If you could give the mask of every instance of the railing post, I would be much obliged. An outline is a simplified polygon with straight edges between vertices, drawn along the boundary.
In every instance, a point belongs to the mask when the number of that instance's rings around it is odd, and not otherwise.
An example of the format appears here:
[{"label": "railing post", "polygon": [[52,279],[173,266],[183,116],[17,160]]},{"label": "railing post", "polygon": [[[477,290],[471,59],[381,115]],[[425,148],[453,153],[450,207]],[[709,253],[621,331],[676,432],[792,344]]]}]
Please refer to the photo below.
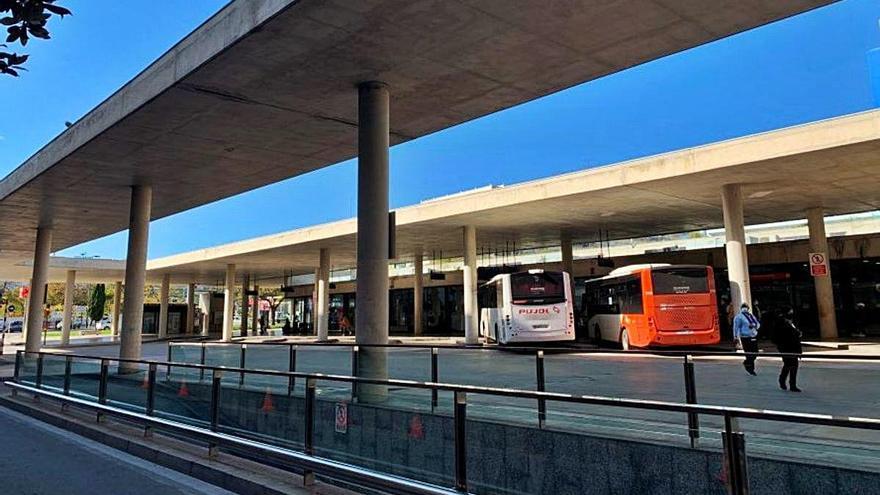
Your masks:
[{"label": "railing post", "polygon": [[70,395],[71,376],[72,368],[72,356],[66,356],[65,361],[65,367],[63,389],[63,395]]},{"label": "railing post", "polygon": [[[431,381],[435,383],[439,382],[439,376],[438,357],[439,349],[436,347],[431,347]],[[436,387],[432,387],[431,392],[431,403],[432,413],[438,405],[438,391]]]},{"label": "railing post", "polygon": [[239,366],[242,370],[240,373],[240,378],[239,385],[243,387],[245,380],[245,371],[244,371],[246,363],[246,356],[247,344],[240,344],[240,366]]},{"label": "railing post", "polygon": [[[20,350],[16,352],[14,371],[13,381],[18,382],[19,380],[20,368],[22,357],[24,351]],[[15,390],[17,389],[12,389]]]},{"label": "railing post", "polygon": [[41,388],[42,383],[44,360],[44,354],[40,353],[37,358],[37,365],[35,383],[36,388]]},{"label": "railing post", "polygon": [[[359,376],[358,373],[359,346],[356,345],[352,346],[351,363],[351,376]],[[352,401],[356,401],[357,391],[357,382],[352,382],[352,387],[351,391]]]},{"label": "railing post", "polygon": [[[172,348],[170,340],[168,343],[167,350],[167,357],[166,361],[167,363],[171,363],[172,359],[171,360],[172,354]],[[166,368],[166,380],[170,380],[171,374],[171,365],[169,364]]]},{"label": "railing post", "polygon": [[[539,349],[536,353],[536,376],[537,392],[544,392],[545,390],[544,357],[544,351]],[[546,420],[546,399],[538,399],[538,416],[539,428],[543,428]]]},{"label": "railing post", "polygon": [[[200,345],[200,365],[205,367],[206,361],[206,345],[203,341]],[[200,376],[199,381],[204,380],[204,368],[200,368]]]},{"label": "railing post", "polygon": [[467,401],[465,392],[455,391],[454,394],[454,465],[455,489],[466,493],[468,488],[467,479],[467,456],[466,432]]},{"label": "railing post", "polygon": [[[316,385],[316,380],[310,377],[306,379],[305,385],[304,438],[303,437],[304,452],[308,455],[314,455],[314,432]],[[313,472],[306,470],[303,474],[304,485],[309,486],[313,484],[315,479]]]},{"label": "railing post", "polygon": [[155,387],[157,367],[155,363],[150,363],[148,368],[147,385],[146,412],[147,416],[152,416],[154,414],[155,404]]},{"label": "railing post", "polygon": [[727,474],[728,491],[730,495],[749,495],[749,484],[747,470],[747,459],[745,449],[745,441],[743,433],[739,429],[737,419],[727,412],[724,416],[723,445],[725,467]]},{"label": "railing post", "polygon": [[[296,361],[297,347],[291,344],[289,347],[289,356],[288,371],[292,373],[296,371]],[[296,380],[294,376],[290,376],[288,380],[288,396],[292,396],[295,386],[295,380]]]},{"label": "railing post", "polygon": [[[684,359],[684,373],[686,400],[686,404],[697,404],[695,376],[694,363],[685,354]],[[699,418],[697,413],[693,412],[687,413],[688,428],[688,432],[691,448],[697,448],[699,441]]]},{"label": "railing post", "polygon": [[100,404],[106,404],[107,396],[108,379],[109,371],[109,364],[106,359],[102,359],[100,366],[100,376],[98,398]]},{"label": "railing post", "polygon": [[212,371],[211,403],[210,404],[210,429],[213,431],[217,431],[219,423],[221,393],[222,371],[216,369]]}]

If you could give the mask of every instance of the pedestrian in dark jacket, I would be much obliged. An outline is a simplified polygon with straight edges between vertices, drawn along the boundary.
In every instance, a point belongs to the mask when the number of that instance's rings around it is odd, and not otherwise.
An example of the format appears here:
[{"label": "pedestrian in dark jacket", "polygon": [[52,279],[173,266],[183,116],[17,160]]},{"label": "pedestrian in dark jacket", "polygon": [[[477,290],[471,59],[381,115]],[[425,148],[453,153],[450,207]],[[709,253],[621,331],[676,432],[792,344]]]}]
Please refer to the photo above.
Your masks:
[{"label": "pedestrian in dark jacket", "polygon": [[[774,342],[777,348],[780,353],[801,355],[802,351],[801,339],[802,335],[794,321],[794,313],[792,309],[788,309],[776,326],[774,337]],[[799,363],[799,356],[786,356],[782,358],[783,364],[779,378],[779,384],[781,389],[796,392],[801,392],[797,385],[797,378]],[[785,384],[788,379],[788,386]]]}]

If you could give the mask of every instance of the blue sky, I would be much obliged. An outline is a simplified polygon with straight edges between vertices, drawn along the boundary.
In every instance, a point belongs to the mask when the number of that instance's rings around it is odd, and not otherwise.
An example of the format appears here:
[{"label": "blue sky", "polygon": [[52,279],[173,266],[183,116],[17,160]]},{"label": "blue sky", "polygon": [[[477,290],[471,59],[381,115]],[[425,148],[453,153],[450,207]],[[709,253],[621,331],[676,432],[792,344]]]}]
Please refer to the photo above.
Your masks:
[{"label": "blue sky", "polygon": [[[653,62],[392,148],[391,205],[396,208],[433,197],[489,184],[509,184],[869,109],[877,106],[871,75],[880,87],[880,67],[870,72],[867,51],[880,45],[880,4],[874,0],[846,0],[828,7]],[[227,2],[223,0],[168,0],[159,10],[153,0],[69,0],[62,3],[74,10],[74,17],[52,22],[53,41],[34,41],[26,51],[33,56],[21,78],[0,77],[4,113],[17,116],[0,121],[0,176],[8,173],[64,129],[64,123],[81,117]],[[149,254],[152,258],[352,216],[356,205],[356,170],[354,161],[349,161],[151,223]],[[74,257],[82,253],[122,259],[125,254],[125,231],[60,252]]]}]

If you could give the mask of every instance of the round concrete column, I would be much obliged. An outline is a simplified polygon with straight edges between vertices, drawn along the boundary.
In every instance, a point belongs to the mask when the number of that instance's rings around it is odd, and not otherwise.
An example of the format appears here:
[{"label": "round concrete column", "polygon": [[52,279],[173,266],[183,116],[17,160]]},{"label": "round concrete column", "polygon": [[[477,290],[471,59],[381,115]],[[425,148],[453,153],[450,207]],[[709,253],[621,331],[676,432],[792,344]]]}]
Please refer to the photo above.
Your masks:
[{"label": "round concrete column", "polygon": [[69,344],[72,319],[73,301],[73,297],[75,289],[75,284],[76,270],[68,270],[66,273],[66,279],[64,293],[62,320],[61,345],[65,346]]},{"label": "round concrete column", "polygon": [[227,264],[226,273],[224,295],[224,307],[222,333],[222,340],[226,342],[231,342],[233,337],[234,302],[235,288],[235,264]]},{"label": "round concrete column", "polygon": [[253,335],[259,335],[259,327],[260,309],[259,287],[255,282],[254,287],[255,296],[254,294],[253,298],[254,304],[253,310],[253,314],[251,316],[251,326],[253,329]]},{"label": "round concrete column", "polygon": [[[389,140],[390,124],[388,87],[380,82],[366,82],[359,85],[358,132],[358,174],[356,312],[354,326],[357,344],[387,344],[389,329],[389,289],[388,272],[389,250]],[[385,349],[380,348],[362,348],[358,359],[358,376],[386,379],[388,375]],[[385,387],[362,385],[357,388],[358,400],[370,402],[383,400],[386,394]]]},{"label": "round concrete column", "polygon": [[118,336],[119,332],[119,323],[121,310],[122,294],[123,289],[121,281],[114,281],[114,290],[112,304],[111,336],[114,337]]},{"label": "round concrete column", "polygon": [[316,332],[318,341],[324,341],[328,340],[329,334],[329,287],[330,265],[330,253],[328,248],[321,248],[319,255],[319,266],[316,281]]},{"label": "round concrete column", "polygon": [[249,297],[248,292],[250,285],[250,276],[247,274],[243,275],[241,309],[241,336],[244,337],[248,335],[249,319],[248,317],[249,313]]},{"label": "round concrete column", "polygon": [[416,250],[414,257],[414,282],[413,289],[414,293],[413,306],[414,335],[418,336],[423,334],[423,310],[424,288],[423,265],[423,251],[421,247]]},{"label": "round concrete column", "polygon": [[[144,294],[149,227],[151,212],[152,191],[150,186],[133,186],[132,190],[129,223],[129,232],[126,261],[125,284],[126,291],[123,311],[120,341],[120,358],[127,359],[141,359],[141,351],[144,302]],[[126,370],[137,371],[137,366],[120,363],[120,370]]]},{"label": "round concrete column", "polygon": [[185,331],[187,335],[193,334],[194,328],[195,302],[195,283],[189,283],[187,290],[187,317],[185,327]]},{"label": "round concrete column", "polygon": [[810,251],[812,253],[824,253],[827,265],[827,275],[813,276],[820,330],[820,335],[823,340],[834,339],[838,337],[833,290],[827,240],[824,222],[824,210],[818,207],[807,210]]},{"label": "round concrete column", "polygon": [[722,187],[722,203],[726,241],[725,245],[731,296],[731,303],[737,309],[744,302],[751,306],[751,297],[749,281],[748,262],[743,214],[743,203],[741,187],[737,184],[727,184]]},{"label": "round concrete column", "polygon": [[41,347],[41,333],[43,329],[44,315],[44,303],[48,273],[48,269],[52,238],[52,229],[48,227],[37,227],[29,303],[27,314],[25,351],[30,352],[38,352]]},{"label": "round concrete column", "polygon": [[570,277],[570,289],[572,298],[575,295],[573,265],[573,256],[572,241],[570,236],[566,234],[563,234],[560,239],[561,243],[560,247],[561,251],[561,264],[562,270],[568,273]]},{"label": "round concrete column", "polygon": [[464,311],[465,344],[479,344],[479,321],[477,293],[477,264],[476,241],[476,232],[474,226],[464,226],[463,231],[464,257],[463,276],[464,295],[463,299]]},{"label": "round concrete column", "polygon": [[169,308],[170,286],[170,274],[166,274],[163,275],[160,288],[160,309],[158,327],[158,338],[166,338],[168,334],[168,320]]}]

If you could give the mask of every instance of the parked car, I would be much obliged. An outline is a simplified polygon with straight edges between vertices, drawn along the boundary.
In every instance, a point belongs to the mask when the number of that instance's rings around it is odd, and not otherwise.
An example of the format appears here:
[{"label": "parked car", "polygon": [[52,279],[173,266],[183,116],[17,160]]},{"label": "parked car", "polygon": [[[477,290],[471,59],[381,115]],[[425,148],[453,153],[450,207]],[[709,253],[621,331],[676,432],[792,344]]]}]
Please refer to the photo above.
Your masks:
[{"label": "parked car", "polygon": [[111,320],[108,316],[103,317],[100,321],[96,322],[96,330],[100,330],[109,329],[111,326]]},{"label": "parked car", "polygon": [[13,333],[19,333],[23,331],[23,322],[20,320],[10,322],[8,332]]}]

